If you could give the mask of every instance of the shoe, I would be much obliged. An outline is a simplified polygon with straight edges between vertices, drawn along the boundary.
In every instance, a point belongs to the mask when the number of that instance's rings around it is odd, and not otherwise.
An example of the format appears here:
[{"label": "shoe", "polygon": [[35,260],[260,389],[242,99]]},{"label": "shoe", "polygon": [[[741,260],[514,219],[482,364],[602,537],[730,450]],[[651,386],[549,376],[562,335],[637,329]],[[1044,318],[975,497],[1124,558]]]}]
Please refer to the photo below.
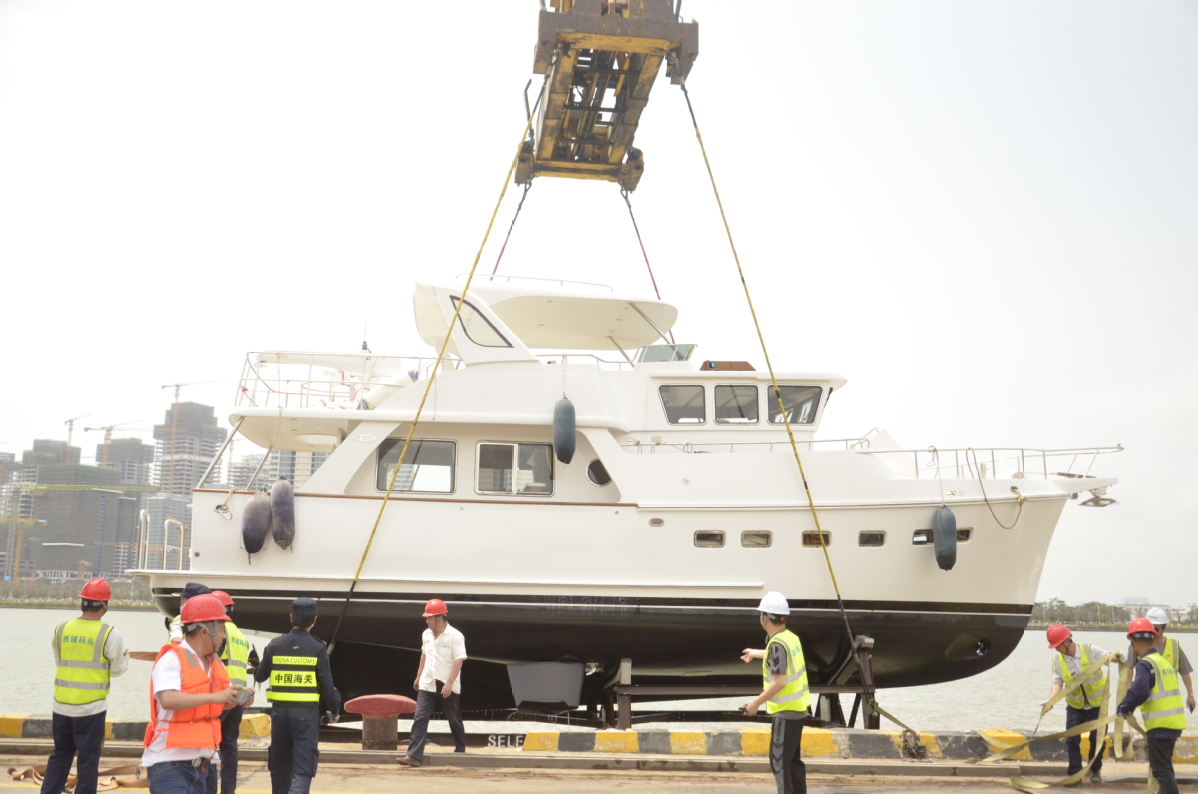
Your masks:
[{"label": "shoe", "polygon": [[1103,780],[1100,772],[1094,770],[1089,776],[1089,782],[1096,785],[1098,784],[1102,784]]},{"label": "shoe", "polygon": [[455,748],[454,752],[457,753],[465,753],[467,749],[463,748]]},{"label": "shoe", "polygon": [[400,764],[411,767],[420,767],[423,762],[406,755],[396,761]]}]

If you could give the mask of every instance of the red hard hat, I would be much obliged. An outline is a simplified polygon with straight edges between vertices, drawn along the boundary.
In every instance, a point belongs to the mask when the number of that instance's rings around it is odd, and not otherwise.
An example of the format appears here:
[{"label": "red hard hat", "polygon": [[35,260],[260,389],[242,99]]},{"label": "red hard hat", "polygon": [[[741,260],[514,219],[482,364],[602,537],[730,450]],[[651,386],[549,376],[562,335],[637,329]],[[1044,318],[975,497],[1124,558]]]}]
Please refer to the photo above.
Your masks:
[{"label": "red hard hat", "polygon": [[1065,625],[1057,624],[1047,628],[1048,649],[1055,649],[1070,638],[1072,633]]},{"label": "red hard hat", "polygon": [[180,617],[181,623],[186,624],[211,621],[229,621],[224,608],[217,596],[210,594],[205,594],[191,598],[183,605]]},{"label": "red hard hat", "polygon": [[1127,636],[1128,639],[1133,639],[1133,634],[1146,633],[1155,636],[1156,633],[1155,628],[1149,619],[1142,617],[1134,620],[1130,623]]},{"label": "red hard hat", "polygon": [[429,600],[426,605],[423,617],[433,617],[448,614],[448,610],[446,604],[440,599],[433,598]]},{"label": "red hard hat", "polygon": [[217,597],[221,604],[226,607],[235,605],[234,601],[230,595],[224,591],[216,590],[210,594]]},{"label": "red hard hat", "polygon": [[101,601],[106,602],[111,600],[111,589],[107,581],[101,578],[94,578],[86,583],[79,594],[81,598],[93,601]]}]

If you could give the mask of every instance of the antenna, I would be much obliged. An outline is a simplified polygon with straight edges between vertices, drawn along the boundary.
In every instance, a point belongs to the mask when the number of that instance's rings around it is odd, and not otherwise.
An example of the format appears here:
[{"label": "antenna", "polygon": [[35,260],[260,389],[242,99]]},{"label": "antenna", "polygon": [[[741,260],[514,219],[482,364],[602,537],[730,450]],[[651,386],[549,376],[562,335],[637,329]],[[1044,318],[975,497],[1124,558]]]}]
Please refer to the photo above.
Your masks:
[{"label": "antenna", "polygon": [[372,352],[369,347],[367,341],[368,321],[368,317],[364,323],[363,340],[361,350],[367,352]]}]

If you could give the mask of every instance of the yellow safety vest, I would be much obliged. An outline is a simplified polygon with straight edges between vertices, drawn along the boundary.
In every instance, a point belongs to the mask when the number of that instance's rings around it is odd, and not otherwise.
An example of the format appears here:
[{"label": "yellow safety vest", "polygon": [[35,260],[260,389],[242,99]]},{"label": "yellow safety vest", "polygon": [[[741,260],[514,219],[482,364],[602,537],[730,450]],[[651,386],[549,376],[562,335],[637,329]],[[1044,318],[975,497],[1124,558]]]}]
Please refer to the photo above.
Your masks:
[{"label": "yellow safety vest", "polygon": [[320,696],[316,675],[317,657],[299,656],[274,656],[271,661],[270,687],[267,692],[267,700],[319,704]]},{"label": "yellow safety vest", "polygon": [[1155,681],[1148,699],[1139,707],[1144,720],[1145,731],[1162,728],[1182,730],[1186,727],[1184,703],[1180,692],[1177,672],[1161,654],[1152,653],[1140,660],[1150,662],[1154,669]]},{"label": "yellow safety vest", "polygon": [[806,712],[810,704],[810,698],[807,673],[803,651],[798,636],[789,630],[783,630],[770,639],[763,662],[763,685],[768,688],[773,683],[774,675],[768,668],[769,649],[776,643],[786,648],[788,661],[786,673],[786,684],[776,695],[767,701],[767,714],[773,714],[785,711]]},{"label": "yellow safety vest", "polygon": [[1174,670],[1179,669],[1180,651],[1177,641],[1171,637],[1165,637],[1162,651],[1159,652]]},{"label": "yellow safety vest", "polygon": [[[1105,667],[1098,677],[1092,678],[1079,689],[1066,696],[1066,701],[1069,706],[1076,709],[1093,708],[1100,705],[1103,692],[1107,690],[1108,682]],[[1092,652],[1089,644],[1078,644],[1080,671],[1084,673],[1090,666],[1092,662]],[[1073,682],[1074,677],[1071,672],[1063,654],[1058,654],[1058,667],[1062,678],[1066,687]]]},{"label": "yellow safety vest", "polygon": [[109,661],[102,650],[113,627],[99,621],[77,618],[58,626],[55,631],[55,640],[59,655],[59,663],[56,671],[54,697],[57,702],[65,704],[82,705],[102,700],[107,697],[110,689]]},{"label": "yellow safety vest", "polygon": [[224,623],[227,638],[220,656],[221,661],[225,663],[232,684],[247,686],[247,677],[248,661],[251,645],[233,622],[229,621]]}]

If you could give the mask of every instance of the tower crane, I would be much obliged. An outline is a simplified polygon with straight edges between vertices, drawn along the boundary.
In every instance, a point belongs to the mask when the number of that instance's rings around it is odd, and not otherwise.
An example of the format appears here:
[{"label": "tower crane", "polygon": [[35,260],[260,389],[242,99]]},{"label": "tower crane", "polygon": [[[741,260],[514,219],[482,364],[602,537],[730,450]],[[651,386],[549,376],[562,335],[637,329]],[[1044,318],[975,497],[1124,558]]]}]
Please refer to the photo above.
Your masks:
[{"label": "tower crane", "polygon": [[76,421],[89,417],[92,414],[86,414],[69,419],[64,422],[68,429],[68,436],[67,440],[68,450],[67,454],[69,459],[69,451],[72,441],[74,425]]},{"label": "tower crane", "polygon": [[123,432],[131,432],[152,431],[153,428],[130,428],[124,426],[140,420],[131,420],[131,421],[119,424],[93,427],[85,427],[84,432],[96,430],[102,430],[105,432],[103,445],[102,460],[102,465],[108,464],[109,446],[114,429],[122,429]]},{"label": "tower crane", "polygon": [[173,493],[174,462],[177,427],[177,409],[179,402],[181,387],[225,382],[224,379],[207,381],[166,384],[161,386],[161,389],[174,388],[174,399],[171,412],[172,420],[170,456],[168,464],[168,484],[167,493]]}]

